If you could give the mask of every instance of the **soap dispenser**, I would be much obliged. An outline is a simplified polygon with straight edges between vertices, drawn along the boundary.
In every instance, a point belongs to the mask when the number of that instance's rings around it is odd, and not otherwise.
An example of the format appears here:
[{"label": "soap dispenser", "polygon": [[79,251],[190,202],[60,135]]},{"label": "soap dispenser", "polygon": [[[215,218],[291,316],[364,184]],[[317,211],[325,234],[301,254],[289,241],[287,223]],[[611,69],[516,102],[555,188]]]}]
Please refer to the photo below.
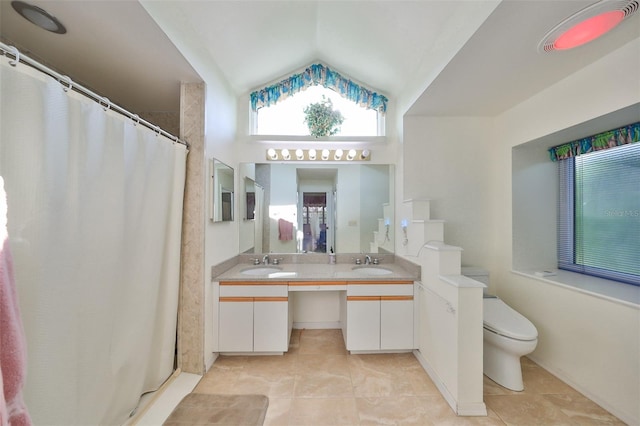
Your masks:
[{"label": "soap dispenser", "polygon": [[330,248],[329,260],[329,264],[333,264],[332,265],[337,263],[336,260],[336,255],[334,252],[333,247]]}]

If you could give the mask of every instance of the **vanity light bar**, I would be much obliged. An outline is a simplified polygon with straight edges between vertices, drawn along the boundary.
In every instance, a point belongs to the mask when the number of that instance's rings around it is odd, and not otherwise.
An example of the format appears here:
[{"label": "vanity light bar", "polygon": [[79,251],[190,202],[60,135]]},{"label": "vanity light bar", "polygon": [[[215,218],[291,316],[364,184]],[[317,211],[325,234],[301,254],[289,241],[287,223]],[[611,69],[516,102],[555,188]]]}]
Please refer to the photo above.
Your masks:
[{"label": "vanity light bar", "polygon": [[366,149],[350,149],[346,150],[342,149],[288,149],[285,148],[281,149],[269,148],[266,152],[266,159],[269,161],[354,161],[369,161],[371,156],[370,150]]}]

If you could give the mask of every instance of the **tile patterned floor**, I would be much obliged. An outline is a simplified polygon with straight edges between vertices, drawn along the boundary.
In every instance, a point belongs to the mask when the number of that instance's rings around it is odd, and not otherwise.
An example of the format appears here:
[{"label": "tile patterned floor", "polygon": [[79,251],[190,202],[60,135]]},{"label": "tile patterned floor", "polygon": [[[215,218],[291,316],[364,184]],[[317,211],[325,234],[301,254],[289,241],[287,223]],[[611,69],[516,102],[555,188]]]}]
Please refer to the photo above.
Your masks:
[{"label": "tile patterned floor", "polygon": [[220,356],[193,392],[232,394],[259,393],[269,396],[269,407],[264,426],[288,425],[497,425],[623,425],[621,421],[528,359],[523,359],[524,392],[512,392],[484,377],[484,397],[488,410],[488,417],[457,417],[412,354],[351,355],[346,351],[340,330],[294,330],[289,352],[282,356]]}]

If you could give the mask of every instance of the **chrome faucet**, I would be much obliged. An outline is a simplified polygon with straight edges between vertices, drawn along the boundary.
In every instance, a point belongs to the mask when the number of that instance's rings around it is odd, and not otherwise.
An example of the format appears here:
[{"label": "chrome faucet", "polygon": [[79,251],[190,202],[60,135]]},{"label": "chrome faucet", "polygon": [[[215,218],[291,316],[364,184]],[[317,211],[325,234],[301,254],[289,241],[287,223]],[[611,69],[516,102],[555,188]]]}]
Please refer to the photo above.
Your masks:
[{"label": "chrome faucet", "polygon": [[267,254],[266,253],[263,257],[262,262],[264,265],[268,265],[269,263],[269,255]]},{"label": "chrome faucet", "polygon": [[367,265],[371,264],[372,261],[370,255],[366,254],[368,255],[365,255],[365,259],[364,261],[365,265]]}]

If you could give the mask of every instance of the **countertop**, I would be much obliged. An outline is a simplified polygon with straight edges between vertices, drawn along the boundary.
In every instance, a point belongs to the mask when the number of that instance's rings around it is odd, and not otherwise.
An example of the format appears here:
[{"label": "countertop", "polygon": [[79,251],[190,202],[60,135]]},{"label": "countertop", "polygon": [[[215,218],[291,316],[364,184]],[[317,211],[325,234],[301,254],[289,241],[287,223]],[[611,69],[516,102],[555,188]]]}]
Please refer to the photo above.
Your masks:
[{"label": "countertop", "polygon": [[[415,281],[420,277],[396,263],[388,263],[376,265],[334,264],[300,263],[282,263],[278,265],[256,265],[245,263],[241,263],[214,277],[213,281],[263,281],[267,283],[271,281],[403,281],[407,280]],[[275,270],[256,274],[248,274],[242,271],[256,271],[260,268],[279,268]],[[382,274],[376,272],[383,272]]]}]

